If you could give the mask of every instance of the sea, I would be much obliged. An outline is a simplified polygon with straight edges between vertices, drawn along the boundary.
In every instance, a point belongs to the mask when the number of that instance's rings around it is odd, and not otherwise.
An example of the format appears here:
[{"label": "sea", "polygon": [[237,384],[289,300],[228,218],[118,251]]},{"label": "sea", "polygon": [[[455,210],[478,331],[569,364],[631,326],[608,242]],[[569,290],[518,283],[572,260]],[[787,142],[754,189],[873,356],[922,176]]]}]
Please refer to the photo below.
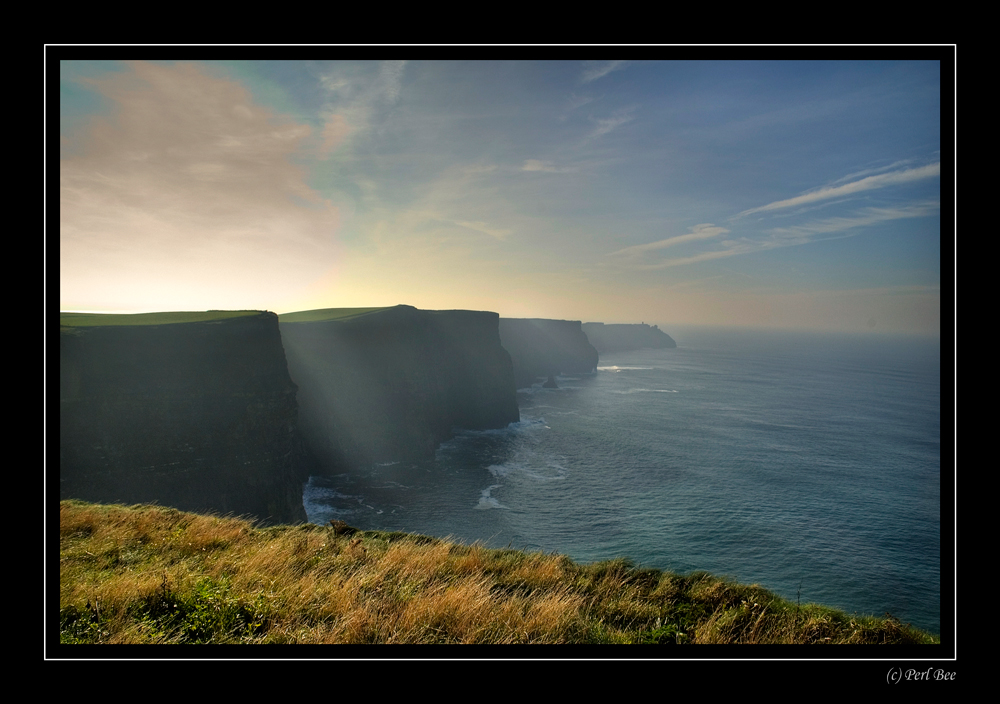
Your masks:
[{"label": "sea", "polygon": [[[439,448],[433,461],[381,463],[333,476],[311,477],[303,492],[308,520],[319,525],[338,518],[358,528],[403,531],[486,545],[564,554],[580,564],[625,557],[634,564],[684,574],[701,571],[764,587],[794,602],[824,604],[853,614],[891,616],[936,634],[941,634],[942,534],[942,476],[940,339],[927,337],[790,332],[692,326],[666,330],[678,347],[602,354],[595,374],[557,377],[558,390],[536,386],[518,390],[520,421],[497,431],[462,431]],[[946,467],[953,467],[953,448],[947,449]]]}]

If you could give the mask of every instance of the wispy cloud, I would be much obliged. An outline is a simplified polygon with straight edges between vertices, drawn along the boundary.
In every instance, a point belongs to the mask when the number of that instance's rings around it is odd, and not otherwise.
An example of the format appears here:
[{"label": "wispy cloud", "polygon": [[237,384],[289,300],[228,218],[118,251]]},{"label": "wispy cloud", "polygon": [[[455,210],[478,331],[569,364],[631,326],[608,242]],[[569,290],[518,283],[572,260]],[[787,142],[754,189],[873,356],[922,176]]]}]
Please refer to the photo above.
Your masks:
[{"label": "wispy cloud", "polygon": [[347,77],[334,73],[318,75],[319,84],[330,94],[325,111],[325,123],[322,135],[324,139],[319,152],[325,156],[338,147],[350,136],[367,130],[378,108],[398,101],[402,90],[402,81],[406,61],[383,61],[378,66],[378,71],[374,78],[371,74],[361,77]]},{"label": "wispy cloud", "polygon": [[778,201],[744,211],[735,216],[734,219],[755,213],[784,209],[828,199],[840,197],[870,190],[932,177],[940,175],[940,163],[936,162],[925,166],[871,176],[839,186],[828,187],[786,200]]},{"label": "wispy cloud", "polygon": [[592,121],[597,122],[597,128],[588,135],[588,139],[594,139],[604,135],[633,120],[634,119],[633,112],[637,109],[635,105],[616,111],[610,118],[592,118]]},{"label": "wispy cloud", "polygon": [[727,228],[717,227],[709,223],[695,225],[688,234],[676,236],[655,242],[629,247],[613,252],[610,256],[638,257],[650,252],[681,244],[714,238],[729,232]]},{"label": "wispy cloud", "polygon": [[769,237],[762,248],[768,248],[809,242],[822,238],[817,236],[846,233],[841,236],[852,236],[851,230],[884,221],[929,216],[940,209],[939,201],[927,201],[907,206],[894,208],[867,208],[855,217],[841,217],[829,218],[802,225],[768,230]]},{"label": "wispy cloud", "polygon": [[560,120],[564,120],[568,118],[569,114],[581,107],[594,101],[593,96],[578,96],[574,94],[569,101],[565,114],[560,117]]},{"label": "wispy cloud", "polygon": [[885,166],[865,169],[847,175],[832,182],[833,185],[847,182],[874,174],[877,174],[900,169],[900,168],[914,163],[917,159],[904,159]]},{"label": "wispy cloud", "polygon": [[577,168],[567,166],[559,167],[555,166],[550,162],[533,159],[527,159],[520,170],[527,171],[561,173],[566,173],[575,172]]},{"label": "wispy cloud", "polygon": [[624,68],[629,62],[625,60],[616,60],[605,62],[587,62],[588,66],[582,73],[580,78],[581,82],[588,83],[598,79],[616,70]]},{"label": "wispy cloud", "polygon": [[394,104],[398,100],[401,90],[402,76],[406,61],[396,60],[394,61],[385,61],[380,65],[379,76],[379,92],[383,99]]},{"label": "wispy cloud", "polygon": [[745,243],[733,244],[735,245],[728,249],[701,253],[687,257],[667,259],[656,263],[646,264],[636,266],[637,269],[650,270],[656,270],[676,266],[680,266],[710,260],[728,257],[741,254],[745,254],[761,249]]},{"label": "wispy cloud", "polygon": [[[824,219],[798,226],[767,230],[766,237],[759,239],[745,237],[735,240],[727,240],[719,243],[723,248],[686,257],[664,259],[657,262],[632,263],[632,269],[654,270],[763,251],[783,247],[806,244],[817,241],[857,236],[860,228],[886,221],[929,216],[938,211],[941,205],[936,201],[927,201],[908,206],[895,208],[868,208],[853,217],[840,217]],[[672,245],[677,241],[691,241],[697,239],[709,239],[708,230],[730,231],[707,226],[704,237],[697,237],[697,232],[646,245],[641,245],[623,250],[614,254],[636,251],[643,253]]]},{"label": "wispy cloud", "polygon": [[471,222],[469,221],[454,221],[454,224],[488,235],[498,240],[503,241],[514,231],[507,229],[501,229],[490,227],[487,223],[480,221]]}]

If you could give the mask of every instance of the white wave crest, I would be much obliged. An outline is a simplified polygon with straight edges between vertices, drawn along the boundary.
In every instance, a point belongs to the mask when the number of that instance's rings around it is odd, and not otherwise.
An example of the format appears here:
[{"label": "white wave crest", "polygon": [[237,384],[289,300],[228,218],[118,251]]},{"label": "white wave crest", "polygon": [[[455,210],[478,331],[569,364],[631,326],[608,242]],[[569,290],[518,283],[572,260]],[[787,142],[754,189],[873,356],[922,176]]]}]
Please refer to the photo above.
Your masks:
[{"label": "white wave crest", "polygon": [[643,370],[652,370],[656,368],[652,367],[624,366],[611,365],[611,366],[597,367],[598,371],[611,371],[618,372],[622,371]]},{"label": "white wave crest", "polygon": [[497,500],[490,496],[492,489],[499,487],[501,485],[493,485],[482,491],[478,502],[475,508],[480,510],[497,509],[507,509],[508,507],[504,506]]},{"label": "white wave crest", "polygon": [[622,395],[636,393],[642,393],[646,392],[651,393],[678,393],[678,390],[668,389],[657,389],[635,388],[634,389],[622,390],[610,390],[610,393],[613,393]]}]

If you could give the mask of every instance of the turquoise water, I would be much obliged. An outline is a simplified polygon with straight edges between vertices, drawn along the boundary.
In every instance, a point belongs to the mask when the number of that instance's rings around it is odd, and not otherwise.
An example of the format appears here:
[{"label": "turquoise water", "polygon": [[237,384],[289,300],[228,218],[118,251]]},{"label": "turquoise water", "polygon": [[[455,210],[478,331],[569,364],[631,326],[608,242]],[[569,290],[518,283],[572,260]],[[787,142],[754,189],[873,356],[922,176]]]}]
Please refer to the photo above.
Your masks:
[{"label": "turquoise water", "polygon": [[940,477],[941,473],[940,360],[937,340],[688,328],[669,331],[678,348],[602,355],[597,374],[558,378],[560,389],[534,388],[518,391],[521,421],[504,430],[462,433],[441,447],[433,463],[386,463],[332,477],[312,477],[304,496],[309,519],[319,524],[336,517],[360,528],[399,530],[564,554],[583,562],[626,557],[642,565],[686,573],[697,569],[764,586],[788,598],[831,605],[851,612],[894,616],[922,628],[940,633]]}]

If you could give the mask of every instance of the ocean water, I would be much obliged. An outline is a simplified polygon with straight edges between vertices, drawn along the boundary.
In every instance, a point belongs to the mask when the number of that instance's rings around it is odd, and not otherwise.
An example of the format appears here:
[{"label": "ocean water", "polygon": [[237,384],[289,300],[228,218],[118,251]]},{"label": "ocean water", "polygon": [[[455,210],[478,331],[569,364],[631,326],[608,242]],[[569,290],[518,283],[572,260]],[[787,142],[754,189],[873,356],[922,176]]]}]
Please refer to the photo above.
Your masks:
[{"label": "ocean water", "polygon": [[941,449],[940,352],[937,339],[748,331],[736,329],[683,328],[669,331],[679,347],[602,355],[596,374],[557,378],[560,389],[519,389],[520,422],[499,431],[462,432],[439,449],[433,462],[380,464],[331,477],[312,477],[303,494],[309,520],[320,525],[335,517],[361,529],[399,530],[503,547],[563,553],[582,563],[625,556],[637,564],[682,573],[703,570],[745,583],[757,583],[789,599],[825,604],[857,614],[891,615],[934,633],[940,633]]}]

